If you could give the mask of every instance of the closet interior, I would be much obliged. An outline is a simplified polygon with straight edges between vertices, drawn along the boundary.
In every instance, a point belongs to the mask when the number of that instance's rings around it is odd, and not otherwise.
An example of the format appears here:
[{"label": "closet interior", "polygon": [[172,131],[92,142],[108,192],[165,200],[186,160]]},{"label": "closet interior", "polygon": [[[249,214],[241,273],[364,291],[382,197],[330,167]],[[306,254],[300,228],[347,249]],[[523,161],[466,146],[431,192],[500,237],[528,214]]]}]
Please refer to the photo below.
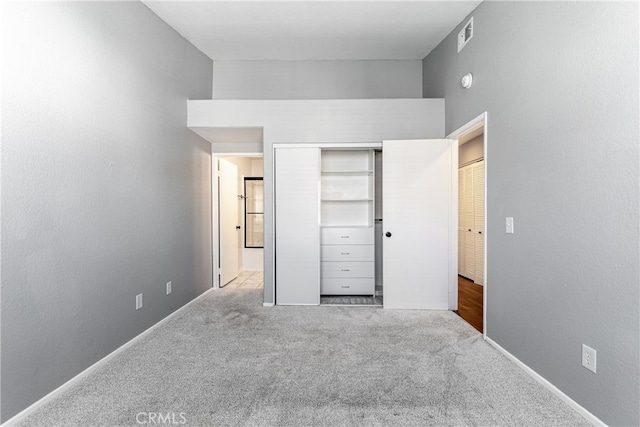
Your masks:
[{"label": "closet interior", "polygon": [[320,215],[321,238],[320,265],[320,295],[366,295],[375,296],[376,273],[375,226],[375,159],[373,150],[321,150],[320,193],[321,210]]}]

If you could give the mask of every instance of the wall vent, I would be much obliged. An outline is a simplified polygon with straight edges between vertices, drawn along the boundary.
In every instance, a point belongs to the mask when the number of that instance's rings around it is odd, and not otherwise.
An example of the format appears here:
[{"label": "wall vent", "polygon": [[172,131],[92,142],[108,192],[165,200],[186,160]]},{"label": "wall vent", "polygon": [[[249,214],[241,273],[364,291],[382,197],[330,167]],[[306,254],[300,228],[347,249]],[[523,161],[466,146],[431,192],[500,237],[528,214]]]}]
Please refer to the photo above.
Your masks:
[{"label": "wall vent", "polygon": [[459,53],[465,46],[473,36],[473,17],[471,17],[469,21],[463,26],[461,30],[458,34],[457,52]]}]

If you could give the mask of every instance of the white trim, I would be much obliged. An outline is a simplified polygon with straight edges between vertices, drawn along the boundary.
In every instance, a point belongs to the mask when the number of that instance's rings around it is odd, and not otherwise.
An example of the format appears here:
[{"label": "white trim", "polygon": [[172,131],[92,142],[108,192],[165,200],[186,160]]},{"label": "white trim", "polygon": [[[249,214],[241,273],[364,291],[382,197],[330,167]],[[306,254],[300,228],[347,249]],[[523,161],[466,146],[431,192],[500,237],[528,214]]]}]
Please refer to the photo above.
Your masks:
[{"label": "white trim", "polygon": [[483,266],[483,337],[487,338],[487,301],[488,297],[487,286],[488,247],[487,248],[488,236],[488,195],[488,154],[488,112],[483,113],[484,119],[483,138],[484,184],[484,228],[483,251],[484,255]]},{"label": "white trim", "polygon": [[490,338],[485,337],[486,341],[522,369],[530,376],[548,390],[554,394],[573,409],[594,425],[599,426],[606,426],[606,424],[551,383],[535,371],[529,367]]},{"label": "white trim", "polygon": [[[485,112],[465,124],[446,137],[452,139],[457,139],[464,134],[472,132],[482,127],[483,129],[483,142],[484,178],[484,236],[483,245],[484,245],[483,276],[483,338],[488,340],[487,333],[487,317],[488,295],[487,288],[488,284],[487,279],[487,267],[488,253],[487,248],[488,234],[488,229],[487,225],[488,221],[487,209],[488,191],[487,193],[488,185],[487,173],[488,167],[488,112]],[[457,280],[455,280],[455,292],[457,295]],[[457,206],[456,208],[456,216],[457,214]]]},{"label": "white trim", "polygon": [[263,307],[273,307],[274,305],[273,303],[265,302],[262,303]]},{"label": "white trim", "polygon": [[233,152],[226,153],[228,152],[215,152],[211,154],[213,155],[211,156],[221,157],[263,157],[263,153],[261,152],[248,152],[250,153],[241,152],[237,153]]},{"label": "white trim", "polygon": [[213,275],[212,288],[220,289],[219,277],[220,273],[219,270],[219,247],[218,224],[218,156],[212,154],[211,159],[211,227],[212,238],[211,242],[212,248],[212,269]]},{"label": "white trim", "polygon": [[171,320],[188,307],[197,301],[203,298],[211,292],[214,288],[211,288],[168,315],[115,350],[82,371],[17,414],[5,422],[0,426],[8,426],[21,423],[28,416],[54,399],[60,394],[75,385],[129,348],[156,329]]},{"label": "white trim", "polygon": [[277,143],[273,144],[273,149],[292,148],[333,148],[356,149],[382,149],[382,141],[378,142],[368,142],[360,143],[362,142],[334,143],[318,143],[314,142],[305,144],[293,143]]},{"label": "white trim", "polygon": [[[275,262],[277,246],[275,223],[276,219],[276,191],[275,191],[277,175],[276,166],[276,144],[272,144],[270,151],[271,157],[271,179],[270,181],[271,189],[270,218],[271,240],[271,255],[268,260],[271,265],[271,278],[270,282],[271,292],[271,302],[266,302],[274,306],[277,304],[276,271],[276,262]],[[263,268],[265,268],[267,261],[267,252],[265,246]],[[263,227],[266,227],[266,220],[267,216],[265,211]],[[266,282],[263,276],[263,286],[266,290]],[[265,297],[263,292],[263,306],[265,303]],[[263,202],[266,206],[266,194],[264,195],[265,201]],[[266,241],[262,242],[266,244]]]},{"label": "white trim", "polygon": [[487,111],[478,116],[468,122],[453,132],[448,135],[447,138],[452,139],[457,139],[463,134],[476,130],[486,124]]},{"label": "white trim", "polygon": [[458,267],[458,190],[459,186],[458,179],[458,161],[459,143],[457,139],[449,139],[451,143],[450,150],[450,162],[449,199],[449,207],[451,208],[449,223],[449,310],[458,310],[458,287],[457,283]]}]

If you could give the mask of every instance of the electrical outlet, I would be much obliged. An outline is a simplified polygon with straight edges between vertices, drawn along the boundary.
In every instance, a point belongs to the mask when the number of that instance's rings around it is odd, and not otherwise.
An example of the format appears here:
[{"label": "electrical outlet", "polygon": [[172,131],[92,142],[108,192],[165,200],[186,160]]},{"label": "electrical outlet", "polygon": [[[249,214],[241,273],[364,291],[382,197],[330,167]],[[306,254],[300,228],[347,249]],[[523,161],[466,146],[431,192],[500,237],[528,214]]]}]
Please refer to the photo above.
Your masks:
[{"label": "electrical outlet", "polygon": [[166,283],[166,295],[167,295],[171,294],[172,290],[172,282],[170,281]]},{"label": "electrical outlet", "polygon": [[596,373],[596,350],[587,346],[583,344],[582,347],[582,366],[591,371]]},{"label": "electrical outlet", "polygon": [[136,310],[138,310],[142,308],[143,304],[143,293],[136,295]]}]

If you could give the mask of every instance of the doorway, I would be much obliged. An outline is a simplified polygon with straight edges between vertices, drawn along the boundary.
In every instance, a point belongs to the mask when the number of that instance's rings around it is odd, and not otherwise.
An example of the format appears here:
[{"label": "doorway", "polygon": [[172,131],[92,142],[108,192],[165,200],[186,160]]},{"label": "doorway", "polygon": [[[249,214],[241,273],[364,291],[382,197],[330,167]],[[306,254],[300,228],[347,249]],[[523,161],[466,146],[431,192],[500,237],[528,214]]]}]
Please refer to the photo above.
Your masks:
[{"label": "doorway", "polygon": [[453,133],[448,137],[458,140],[458,257],[457,306],[456,313],[480,332],[486,335],[485,320],[486,288],[486,145],[486,112]]},{"label": "doorway", "polygon": [[[261,182],[263,175],[263,154],[213,154],[212,159],[212,174],[213,204],[212,215],[214,288],[262,289],[263,285],[263,249],[256,241],[256,228],[258,224],[255,207],[262,204],[255,199],[261,195],[254,185],[246,186],[247,182]],[[247,236],[247,223],[252,231]],[[248,198],[254,205],[247,206]]]}]

